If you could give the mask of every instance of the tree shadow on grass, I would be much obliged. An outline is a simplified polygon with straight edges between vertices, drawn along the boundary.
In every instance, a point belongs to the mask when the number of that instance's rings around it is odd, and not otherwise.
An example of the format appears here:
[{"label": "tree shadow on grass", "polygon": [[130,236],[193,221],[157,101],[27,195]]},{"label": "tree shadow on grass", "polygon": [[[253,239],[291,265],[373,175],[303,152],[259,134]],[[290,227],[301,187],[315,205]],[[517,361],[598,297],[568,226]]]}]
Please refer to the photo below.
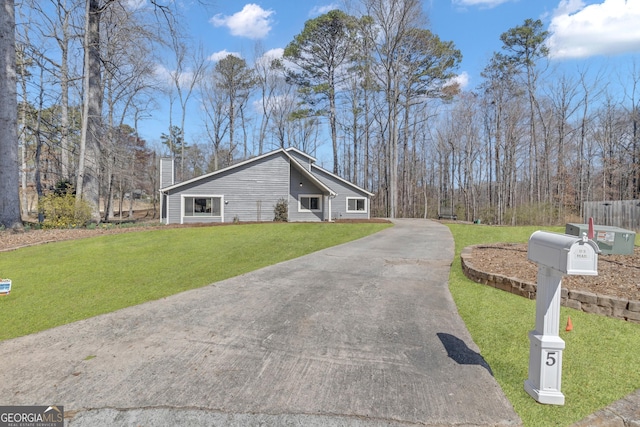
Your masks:
[{"label": "tree shadow on grass", "polygon": [[482,355],[469,348],[464,341],[450,334],[444,333],[436,333],[445,348],[449,357],[459,364],[464,365],[478,365],[484,368],[493,376],[493,373],[489,365],[482,356]]}]

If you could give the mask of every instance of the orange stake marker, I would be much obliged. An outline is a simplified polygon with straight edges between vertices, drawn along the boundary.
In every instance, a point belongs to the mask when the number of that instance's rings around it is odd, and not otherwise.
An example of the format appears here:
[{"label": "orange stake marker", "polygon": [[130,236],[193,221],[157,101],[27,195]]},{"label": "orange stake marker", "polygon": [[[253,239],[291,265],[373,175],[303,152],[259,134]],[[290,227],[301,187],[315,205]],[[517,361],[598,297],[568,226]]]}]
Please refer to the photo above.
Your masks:
[{"label": "orange stake marker", "polygon": [[573,325],[570,316],[568,318],[566,329],[566,331],[572,331],[573,329]]}]

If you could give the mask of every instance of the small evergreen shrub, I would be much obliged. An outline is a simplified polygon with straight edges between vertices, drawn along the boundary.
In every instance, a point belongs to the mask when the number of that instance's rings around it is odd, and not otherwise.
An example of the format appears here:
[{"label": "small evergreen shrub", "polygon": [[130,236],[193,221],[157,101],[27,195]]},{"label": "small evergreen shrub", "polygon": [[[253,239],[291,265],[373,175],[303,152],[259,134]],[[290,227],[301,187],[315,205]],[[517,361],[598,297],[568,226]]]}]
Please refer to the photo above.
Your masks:
[{"label": "small evergreen shrub", "polygon": [[274,222],[288,222],[288,204],[286,199],[282,198],[283,199],[279,199],[275,206],[274,211]]},{"label": "small evergreen shrub", "polygon": [[86,226],[91,220],[91,208],[87,201],[81,200],[76,200],[73,190],[69,189],[64,193],[60,194],[52,193],[42,198],[39,202],[40,209],[44,214],[44,220],[41,226],[46,229],[57,228],[77,228]]}]

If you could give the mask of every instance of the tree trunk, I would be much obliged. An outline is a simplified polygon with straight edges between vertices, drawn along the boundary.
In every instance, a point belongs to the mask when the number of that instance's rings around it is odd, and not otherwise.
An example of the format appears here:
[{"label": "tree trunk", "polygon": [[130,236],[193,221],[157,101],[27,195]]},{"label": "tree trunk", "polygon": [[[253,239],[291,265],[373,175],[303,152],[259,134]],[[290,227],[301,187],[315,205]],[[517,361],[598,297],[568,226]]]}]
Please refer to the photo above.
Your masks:
[{"label": "tree trunk", "polygon": [[69,12],[67,11],[66,2],[64,2],[63,13],[64,13],[63,26],[63,39],[60,43],[61,51],[61,62],[60,66],[61,82],[61,120],[60,124],[61,130],[61,177],[63,181],[71,178],[71,148],[69,138],[69,86],[70,82],[68,58],[70,38],[69,21]]},{"label": "tree trunk", "polygon": [[100,222],[99,188],[101,119],[102,111],[102,92],[100,54],[100,9],[99,0],[87,0],[85,37],[84,38],[84,93],[81,142],[78,172],[77,192],[78,198],[88,201],[92,211],[92,221]]},{"label": "tree trunk", "polygon": [[20,128],[19,135],[21,151],[21,168],[22,172],[21,177],[22,199],[22,217],[27,218],[29,213],[28,193],[27,172],[27,160],[28,156],[27,149],[27,108],[28,104],[27,77],[24,49],[21,49],[22,58],[21,61],[23,62],[20,67],[21,76],[20,81],[23,101],[20,107]]},{"label": "tree trunk", "polygon": [[331,81],[331,86],[329,98],[329,117],[333,154],[333,173],[338,174],[339,169],[338,152],[337,133],[336,104],[334,88],[333,75]]},{"label": "tree trunk", "polygon": [[[41,65],[40,70],[40,89],[38,99],[38,103],[37,114],[34,133],[35,137],[36,147],[34,163],[35,163],[35,184],[37,196],[37,200],[40,201],[44,194],[41,175],[41,158],[43,142],[41,129],[42,121],[42,114],[44,102],[44,77],[43,79],[44,69]],[[38,220],[41,224],[44,220],[44,213],[38,205]]]},{"label": "tree trunk", "polygon": [[0,0],[0,97],[2,101],[0,105],[0,225],[9,228],[22,228],[22,224],[20,212],[18,140],[17,133],[17,98],[16,75],[15,36],[15,9],[13,0]]}]

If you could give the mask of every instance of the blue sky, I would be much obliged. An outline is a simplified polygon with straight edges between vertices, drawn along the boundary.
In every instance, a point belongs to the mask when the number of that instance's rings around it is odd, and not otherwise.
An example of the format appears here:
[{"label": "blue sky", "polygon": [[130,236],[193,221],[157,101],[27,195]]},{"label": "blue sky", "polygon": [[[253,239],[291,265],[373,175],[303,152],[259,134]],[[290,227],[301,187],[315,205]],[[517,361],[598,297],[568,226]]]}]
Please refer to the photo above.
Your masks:
[{"label": "blue sky", "polygon": [[[573,69],[588,66],[600,67],[604,64],[631,64],[640,58],[640,0],[423,0],[424,10],[429,20],[429,29],[443,40],[453,41],[463,56],[459,80],[466,90],[471,90],[481,82],[480,73],[493,53],[501,50],[500,34],[523,23],[527,18],[540,19],[551,35],[548,44],[551,51],[551,65]],[[188,28],[195,42],[202,42],[206,55],[212,63],[229,53],[244,57],[250,65],[254,60],[255,44],[259,43],[264,51],[277,54],[303,29],[305,21],[336,8],[344,9],[340,0],[256,0],[246,3],[226,0],[208,1],[209,5],[204,7],[198,0],[183,0],[181,8],[188,21]],[[167,112],[164,108],[153,113],[154,117],[141,125],[141,135],[149,141],[157,140],[161,132],[166,132]],[[129,0],[141,3],[145,0]],[[185,129],[189,140],[189,129]]]}]

